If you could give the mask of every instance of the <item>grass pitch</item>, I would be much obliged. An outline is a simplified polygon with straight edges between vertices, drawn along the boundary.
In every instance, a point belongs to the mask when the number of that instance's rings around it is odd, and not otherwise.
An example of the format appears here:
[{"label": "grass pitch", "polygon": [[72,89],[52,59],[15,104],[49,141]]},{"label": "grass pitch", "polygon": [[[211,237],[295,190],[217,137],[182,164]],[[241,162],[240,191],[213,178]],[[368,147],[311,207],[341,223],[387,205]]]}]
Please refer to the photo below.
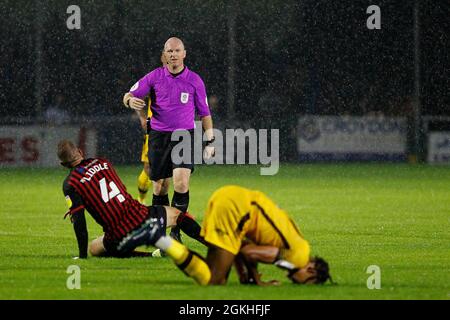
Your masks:
[{"label": "grass pitch", "polygon": [[[312,253],[320,255],[328,260],[333,278],[339,285],[303,286],[291,284],[282,271],[273,266],[260,266],[266,280],[274,278],[283,281],[281,286],[264,288],[239,285],[234,270],[227,285],[222,287],[199,287],[176,268],[168,258],[134,258],[130,259],[92,258],[85,260],[72,260],[78,251],[72,225],[62,217],[67,210],[62,191],[62,182],[68,172],[62,169],[0,169],[0,299],[251,299],[450,299],[450,167],[440,167],[381,164],[347,164],[343,165],[282,165],[276,176],[260,176],[257,166],[197,166],[191,181],[191,194],[190,211],[201,222],[207,199],[218,187],[228,184],[237,184],[265,192],[292,216],[312,246]],[[141,166],[117,168],[130,193],[137,197],[136,180]],[[65,284],[70,275],[66,271],[70,265],[79,265],[81,272],[81,289],[69,290]],[[379,266],[381,271],[381,289],[369,290],[367,268],[372,265]],[[101,228],[88,216],[89,239],[93,239],[102,233]],[[206,249],[184,236],[184,242],[204,256]]]}]

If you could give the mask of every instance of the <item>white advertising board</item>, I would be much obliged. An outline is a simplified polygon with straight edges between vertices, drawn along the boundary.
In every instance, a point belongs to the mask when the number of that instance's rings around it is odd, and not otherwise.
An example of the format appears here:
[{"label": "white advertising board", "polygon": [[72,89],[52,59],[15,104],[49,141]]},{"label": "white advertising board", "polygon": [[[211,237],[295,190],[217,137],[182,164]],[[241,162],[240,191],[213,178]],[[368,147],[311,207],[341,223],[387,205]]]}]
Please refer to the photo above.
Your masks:
[{"label": "white advertising board", "polygon": [[82,127],[71,126],[57,127],[25,126],[0,126],[0,167],[24,167],[28,166],[41,167],[54,167],[60,165],[56,154],[58,141],[62,139],[70,139],[91,156],[96,155],[97,147],[97,139],[95,130]]}]

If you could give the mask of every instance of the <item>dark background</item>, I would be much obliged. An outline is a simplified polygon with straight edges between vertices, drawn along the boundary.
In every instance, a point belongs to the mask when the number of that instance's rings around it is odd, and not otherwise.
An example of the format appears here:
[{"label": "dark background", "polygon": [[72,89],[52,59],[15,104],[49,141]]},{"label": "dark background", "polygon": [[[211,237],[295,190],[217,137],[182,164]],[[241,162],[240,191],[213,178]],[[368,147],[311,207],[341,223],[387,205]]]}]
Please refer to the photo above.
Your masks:
[{"label": "dark background", "polygon": [[[256,1],[76,1],[10,1],[0,0],[1,25],[0,38],[1,57],[0,98],[0,119],[10,117],[40,121],[48,106],[54,103],[57,95],[62,95],[64,107],[73,119],[80,116],[100,117],[130,114],[122,105],[122,96],[141,77],[159,65],[159,58],[164,42],[171,36],[178,36],[184,41],[187,52],[186,65],[201,75],[205,82],[209,96],[214,95],[218,98],[218,107],[213,110],[213,119],[240,120],[255,128],[281,128],[280,137],[288,136],[295,126],[297,117],[306,114],[333,115],[365,115],[412,116],[415,87],[414,1],[315,1],[310,0]],[[420,115],[450,116],[449,45],[448,35],[450,10],[448,1],[418,0],[419,9]],[[228,108],[228,71],[230,67],[228,25],[233,13],[235,17],[235,92],[234,115]],[[381,7],[381,30],[368,30],[366,8],[373,3]],[[81,30],[67,30],[66,21],[70,15],[65,11],[71,3],[81,7]],[[40,103],[36,100],[36,46],[39,33],[42,37]]]}]

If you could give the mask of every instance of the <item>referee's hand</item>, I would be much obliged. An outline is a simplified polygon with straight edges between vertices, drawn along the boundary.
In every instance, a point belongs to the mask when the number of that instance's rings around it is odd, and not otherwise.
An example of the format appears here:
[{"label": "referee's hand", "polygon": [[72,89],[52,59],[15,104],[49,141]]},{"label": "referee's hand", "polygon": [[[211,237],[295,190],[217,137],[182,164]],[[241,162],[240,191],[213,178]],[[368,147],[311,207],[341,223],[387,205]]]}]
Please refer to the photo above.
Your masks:
[{"label": "referee's hand", "polygon": [[138,110],[143,110],[145,106],[145,101],[141,99],[134,97],[130,97],[132,98],[129,98],[128,104],[131,109]]},{"label": "referee's hand", "polygon": [[207,160],[211,158],[215,155],[215,148],[212,146],[206,146],[204,152],[204,159]]}]

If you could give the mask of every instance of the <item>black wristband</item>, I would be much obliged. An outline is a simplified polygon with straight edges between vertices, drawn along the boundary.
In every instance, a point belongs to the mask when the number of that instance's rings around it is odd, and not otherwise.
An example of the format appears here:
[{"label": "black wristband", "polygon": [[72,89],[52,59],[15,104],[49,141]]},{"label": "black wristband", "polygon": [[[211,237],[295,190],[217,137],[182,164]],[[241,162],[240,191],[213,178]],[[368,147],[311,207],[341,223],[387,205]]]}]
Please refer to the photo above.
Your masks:
[{"label": "black wristband", "polygon": [[206,142],[205,146],[209,146],[211,144],[215,141],[215,137],[214,137],[210,140],[206,141]]}]

